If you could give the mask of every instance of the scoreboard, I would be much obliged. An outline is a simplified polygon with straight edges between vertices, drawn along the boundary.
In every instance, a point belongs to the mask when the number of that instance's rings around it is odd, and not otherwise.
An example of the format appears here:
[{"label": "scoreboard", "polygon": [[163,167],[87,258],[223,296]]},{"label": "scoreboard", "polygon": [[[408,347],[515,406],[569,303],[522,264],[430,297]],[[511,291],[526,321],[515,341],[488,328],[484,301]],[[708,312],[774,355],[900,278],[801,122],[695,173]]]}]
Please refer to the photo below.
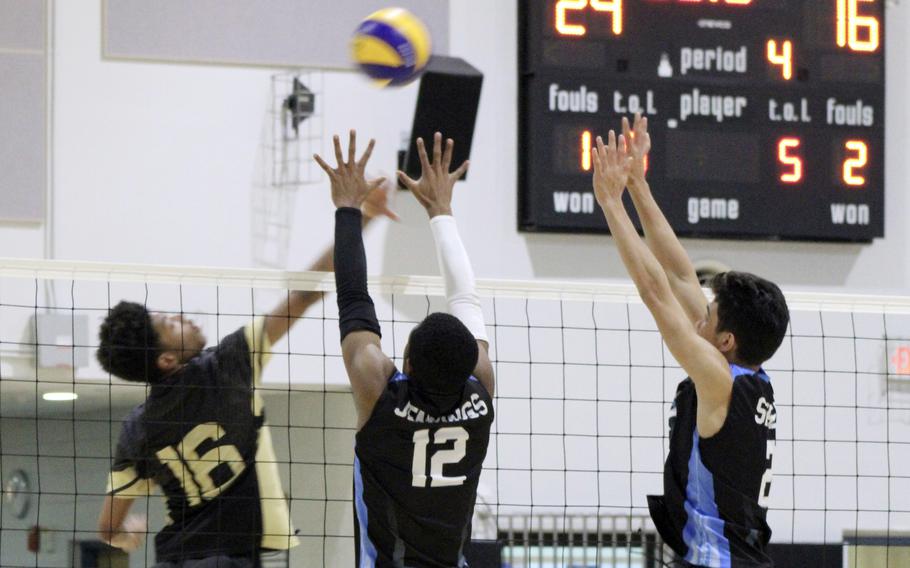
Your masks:
[{"label": "scoreboard", "polygon": [[680,236],[831,241],[867,241],[884,236],[884,0],[523,0],[519,4],[519,228],[526,231],[607,232],[607,226],[593,196],[590,150],[597,136],[620,128],[620,119],[637,111],[648,117],[652,143],[646,174],[654,195],[674,229]]}]

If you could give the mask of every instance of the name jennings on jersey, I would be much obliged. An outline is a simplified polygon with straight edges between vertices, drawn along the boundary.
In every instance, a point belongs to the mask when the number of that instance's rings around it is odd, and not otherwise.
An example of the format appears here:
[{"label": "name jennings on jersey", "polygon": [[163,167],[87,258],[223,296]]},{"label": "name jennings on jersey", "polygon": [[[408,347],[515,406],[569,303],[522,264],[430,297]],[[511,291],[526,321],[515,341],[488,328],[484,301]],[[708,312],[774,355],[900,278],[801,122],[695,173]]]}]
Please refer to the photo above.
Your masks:
[{"label": "name jennings on jersey", "polygon": [[467,401],[466,401],[452,413],[446,416],[434,416],[419,408],[408,400],[403,408],[395,408],[394,413],[397,416],[413,423],[424,424],[451,423],[462,422],[477,419],[487,415],[489,411],[486,403],[481,399],[479,394],[473,393]]}]

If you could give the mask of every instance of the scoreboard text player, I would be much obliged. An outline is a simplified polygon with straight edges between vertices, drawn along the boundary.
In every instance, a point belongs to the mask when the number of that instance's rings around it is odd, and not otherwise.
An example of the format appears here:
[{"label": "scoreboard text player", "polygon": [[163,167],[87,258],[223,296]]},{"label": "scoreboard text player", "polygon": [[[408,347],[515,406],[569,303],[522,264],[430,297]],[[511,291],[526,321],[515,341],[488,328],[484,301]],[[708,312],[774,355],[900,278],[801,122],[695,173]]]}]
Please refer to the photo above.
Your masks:
[{"label": "scoreboard text player", "polygon": [[619,128],[620,118],[638,111],[648,117],[653,147],[648,166],[648,179],[656,199],[679,236],[844,241],[869,241],[884,234],[884,0],[536,0],[519,2],[520,75],[519,80],[519,225],[524,231],[607,232],[607,226],[592,196],[590,151],[597,136]]}]

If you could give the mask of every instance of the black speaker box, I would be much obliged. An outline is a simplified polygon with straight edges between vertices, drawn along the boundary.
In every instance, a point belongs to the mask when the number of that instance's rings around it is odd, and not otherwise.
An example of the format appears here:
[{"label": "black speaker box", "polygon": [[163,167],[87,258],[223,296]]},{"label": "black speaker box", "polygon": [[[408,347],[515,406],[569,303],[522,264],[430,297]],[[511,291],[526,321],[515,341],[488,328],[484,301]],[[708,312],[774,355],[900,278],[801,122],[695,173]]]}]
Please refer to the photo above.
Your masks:
[{"label": "black speaker box", "polygon": [[470,156],[483,79],[483,74],[464,60],[457,57],[433,56],[420,80],[419,92],[408,146],[400,160],[399,168],[415,179],[420,178],[421,168],[416,143],[417,138],[423,137],[428,152],[431,156],[434,133],[441,132],[444,138],[452,138],[455,144],[452,165],[452,169],[456,168]]}]

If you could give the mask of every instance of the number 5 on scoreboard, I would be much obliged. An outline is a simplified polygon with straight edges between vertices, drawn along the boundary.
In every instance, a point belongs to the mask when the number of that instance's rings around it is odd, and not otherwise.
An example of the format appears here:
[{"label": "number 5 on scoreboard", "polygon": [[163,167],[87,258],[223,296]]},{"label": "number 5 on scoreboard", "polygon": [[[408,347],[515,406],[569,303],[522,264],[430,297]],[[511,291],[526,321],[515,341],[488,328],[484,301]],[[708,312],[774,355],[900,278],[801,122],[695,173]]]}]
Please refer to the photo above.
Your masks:
[{"label": "number 5 on scoreboard", "polygon": [[782,170],[779,177],[779,181],[789,184],[799,183],[803,178],[803,163],[802,158],[794,152],[801,145],[801,139],[793,137],[786,137],[780,139],[778,143],[778,160],[782,167],[788,168],[788,171]]},{"label": "number 5 on scoreboard", "polygon": [[428,476],[431,488],[462,485],[466,481],[466,476],[447,477],[443,475],[443,466],[461,461],[466,456],[466,445],[469,438],[468,432],[463,427],[448,427],[437,430],[433,435],[433,445],[443,445],[454,441],[452,449],[438,450],[430,458],[429,477],[427,473],[427,449],[430,444],[430,429],[417,430],[413,435],[414,449],[412,467],[412,487],[426,487]]}]

